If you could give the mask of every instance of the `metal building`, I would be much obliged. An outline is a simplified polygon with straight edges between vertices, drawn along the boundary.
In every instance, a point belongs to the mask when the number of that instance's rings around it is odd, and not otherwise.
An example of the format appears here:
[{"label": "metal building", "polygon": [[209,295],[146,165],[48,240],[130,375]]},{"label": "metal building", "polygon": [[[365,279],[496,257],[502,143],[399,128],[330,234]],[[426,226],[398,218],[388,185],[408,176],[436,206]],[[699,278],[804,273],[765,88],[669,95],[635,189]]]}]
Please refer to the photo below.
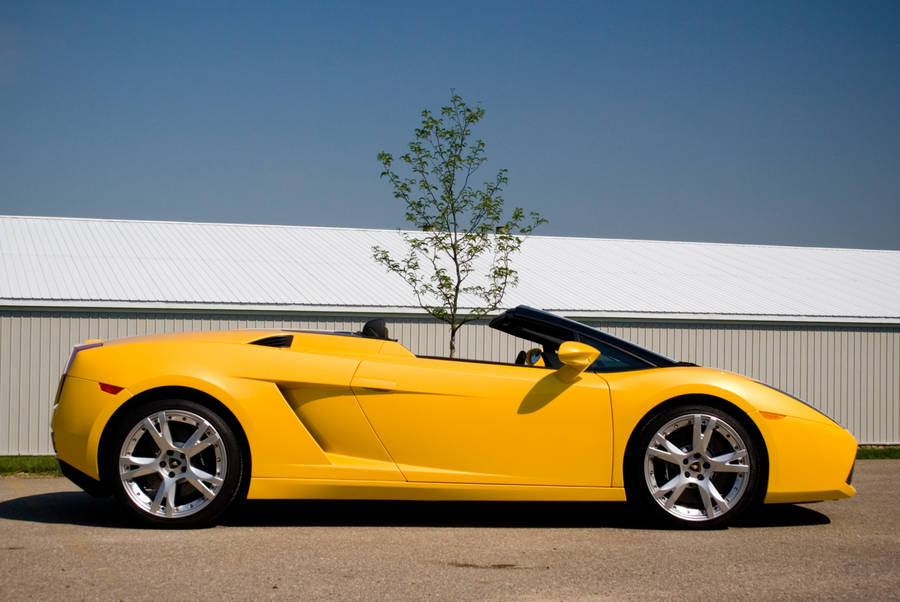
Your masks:
[{"label": "metal building", "polygon": [[[440,355],[447,351],[447,329],[422,313],[404,282],[372,262],[374,244],[402,253],[402,240],[396,231],[384,230],[0,216],[0,454],[50,454],[49,415],[58,378],[72,345],[88,338],[111,338],[163,332],[243,327],[282,327],[356,331],[368,317],[386,316],[392,335],[417,354]],[[506,305],[527,304],[590,323],[670,357],[741,373],[771,384],[813,404],[849,428],[862,443],[900,443],[900,251],[885,251],[531,236],[514,262],[520,283],[506,295]],[[457,344],[461,357],[511,362],[521,344],[481,324],[464,327]]]}]

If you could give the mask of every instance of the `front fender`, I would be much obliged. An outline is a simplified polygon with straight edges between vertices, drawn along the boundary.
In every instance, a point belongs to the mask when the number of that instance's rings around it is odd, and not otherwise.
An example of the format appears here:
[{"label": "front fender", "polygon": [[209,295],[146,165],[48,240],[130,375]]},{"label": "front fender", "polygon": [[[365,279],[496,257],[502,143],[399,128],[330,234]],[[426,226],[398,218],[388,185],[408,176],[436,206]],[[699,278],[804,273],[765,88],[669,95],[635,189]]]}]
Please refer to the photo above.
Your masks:
[{"label": "front fender", "polygon": [[692,396],[704,396],[727,402],[743,412],[758,430],[764,441],[769,465],[766,502],[793,502],[850,497],[856,492],[846,481],[855,456],[856,442],[850,433],[816,410],[776,390],[739,375],[704,368],[684,367],[605,375],[611,390],[615,431],[613,486],[624,486],[624,461],[627,444],[639,423],[661,405],[674,399]]},{"label": "front fender", "polygon": [[[609,384],[613,411],[614,434],[612,487],[624,487],[624,462],[627,446],[638,425],[658,408],[674,399],[700,396],[722,400],[737,408],[749,418],[759,431],[765,441],[769,440],[771,434],[769,428],[756,407],[736,392],[729,382],[731,375],[723,372],[703,370],[705,379],[697,378],[697,374],[689,374],[699,369],[666,368],[657,370],[609,374],[603,376]],[[773,458],[769,449],[770,466]]]}]

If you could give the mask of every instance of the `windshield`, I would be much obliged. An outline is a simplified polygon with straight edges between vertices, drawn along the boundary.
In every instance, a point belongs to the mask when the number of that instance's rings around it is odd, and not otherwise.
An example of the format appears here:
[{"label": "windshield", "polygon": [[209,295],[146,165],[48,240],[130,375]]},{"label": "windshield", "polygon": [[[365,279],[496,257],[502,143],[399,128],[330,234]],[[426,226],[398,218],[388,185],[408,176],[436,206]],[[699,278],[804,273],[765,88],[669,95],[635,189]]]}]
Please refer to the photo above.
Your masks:
[{"label": "windshield", "polygon": [[583,342],[597,348],[602,354],[588,370],[600,372],[620,371],[679,365],[676,361],[577,321],[525,306],[519,306],[506,311],[492,320],[490,326],[514,336],[538,343],[543,346],[548,355],[552,355],[563,341],[572,340]]}]

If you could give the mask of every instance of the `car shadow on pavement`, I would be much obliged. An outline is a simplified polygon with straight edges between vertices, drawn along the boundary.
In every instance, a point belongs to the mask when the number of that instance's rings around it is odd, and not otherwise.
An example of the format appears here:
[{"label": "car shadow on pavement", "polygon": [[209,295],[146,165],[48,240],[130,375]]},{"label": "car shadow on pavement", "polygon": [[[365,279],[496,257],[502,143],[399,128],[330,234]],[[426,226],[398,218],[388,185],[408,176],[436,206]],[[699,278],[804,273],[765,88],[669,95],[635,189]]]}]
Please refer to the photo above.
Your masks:
[{"label": "car shadow on pavement", "polygon": [[[229,515],[223,524],[238,526],[380,526],[534,528],[599,528],[658,529],[656,525],[624,503],[598,502],[499,502],[329,501],[319,500],[297,501],[249,500]],[[807,507],[791,505],[763,506],[733,526],[741,528],[785,527],[830,524],[828,517]]]},{"label": "car shadow on pavement", "polygon": [[[600,528],[653,529],[658,528],[625,503],[589,502],[449,502],[310,500],[248,500],[226,515],[220,523],[227,526],[296,526],[300,527],[357,526],[390,527],[397,526],[467,528]],[[132,520],[112,498],[98,499],[81,492],[55,492],[11,499],[0,503],[0,519],[113,528],[144,528]],[[756,528],[819,525],[831,523],[828,517],[808,507],[791,505],[764,506],[734,525],[738,528]]]},{"label": "car shadow on pavement", "polygon": [[54,492],[14,498],[0,503],[0,519],[59,524],[72,524],[88,526],[120,528],[134,526],[129,518],[118,504],[111,498],[94,498],[83,492]]},{"label": "car shadow on pavement", "polygon": [[731,527],[740,528],[781,527],[831,524],[830,519],[825,515],[807,506],[791,504],[774,504],[770,505],[764,505],[751,512],[735,523]]}]

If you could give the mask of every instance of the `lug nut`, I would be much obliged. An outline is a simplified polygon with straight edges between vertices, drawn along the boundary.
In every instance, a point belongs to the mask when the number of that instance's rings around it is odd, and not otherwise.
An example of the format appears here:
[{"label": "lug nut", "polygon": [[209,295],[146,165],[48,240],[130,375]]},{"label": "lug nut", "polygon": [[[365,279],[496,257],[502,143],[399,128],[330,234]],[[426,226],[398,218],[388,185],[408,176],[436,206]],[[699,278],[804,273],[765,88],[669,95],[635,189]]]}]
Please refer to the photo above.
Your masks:
[{"label": "lug nut", "polygon": [[684,475],[687,479],[688,478],[691,476],[689,472],[685,472]]},{"label": "lug nut", "polygon": [[169,477],[172,478],[176,475],[175,474],[174,472],[169,472]]},{"label": "lug nut", "polygon": [[710,468],[710,464],[707,462],[706,461],[703,465],[705,469],[709,469]]},{"label": "lug nut", "polygon": [[703,480],[704,478],[705,477],[701,474],[702,475],[698,475],[697,478],[699,480]]}]

